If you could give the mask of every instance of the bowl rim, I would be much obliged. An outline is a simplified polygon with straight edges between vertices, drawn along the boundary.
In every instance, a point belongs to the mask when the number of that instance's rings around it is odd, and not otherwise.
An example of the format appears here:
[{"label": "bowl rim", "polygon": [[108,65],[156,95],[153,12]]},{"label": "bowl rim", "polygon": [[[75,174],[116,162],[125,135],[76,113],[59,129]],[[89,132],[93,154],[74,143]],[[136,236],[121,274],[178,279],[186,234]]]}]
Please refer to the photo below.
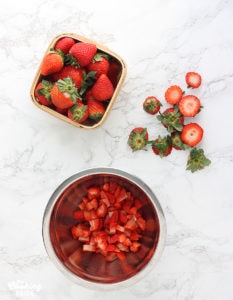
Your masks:
[{"label": "bowl rim", "polygon": [[[72,175],[63,181],[55,190],[52,194],[45,208],[42,223],[42,236],[44,245],[47,253],[50,259],[59,270],[68,278],[72,281],[84,287],[100,290],[110,290],[128,287],[145,277],[146,274],[151,271],[161,256],[165,246],[167,230],[165,217],[161,205],[156,196],[147,184],[138,177],[120,169],[109,167],[98,167],[86,169]],[[160,232],[156,249],[152,257],[146,265],[136,274],[128,279],[114,283],[103,283],[93,282],[82,278],[76,275],[72,272],[60,261],[55,252],[51,242],[49,229],[50,225],[50,219],[55,205],[59,197],[66,188],[79,179],[81,179],[91,175],[99,175],[97,174],[118,176],[133,182],[137,186],[150,198],[158,217],[160,229]]]}]

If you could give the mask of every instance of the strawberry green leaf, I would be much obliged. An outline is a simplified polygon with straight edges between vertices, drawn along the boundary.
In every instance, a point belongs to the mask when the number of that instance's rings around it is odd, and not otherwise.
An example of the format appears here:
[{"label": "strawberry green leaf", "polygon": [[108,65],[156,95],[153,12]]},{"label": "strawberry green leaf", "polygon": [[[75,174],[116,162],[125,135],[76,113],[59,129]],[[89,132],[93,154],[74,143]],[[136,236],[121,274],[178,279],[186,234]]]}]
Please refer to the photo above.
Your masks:
[{"label": "strawberry green leaf", "polygon": [[76,102],[77,97],[81,98],[76,87],[75,86],[74,82],[72,81],[71,77],[66,77],[68,78],[60,79],[57,82],[58,88],[61,92],[69,94],[71,98],[74,103]]},{"label": "strawberry green leaf", "polygon": [[192,173],[205,168],[205,167],[210,165],[211,161],[205,156],[204,151],[205,150],[201,149],[193,148],[190,152],[190,154],[187,163],[186,170],[190,170]]}]

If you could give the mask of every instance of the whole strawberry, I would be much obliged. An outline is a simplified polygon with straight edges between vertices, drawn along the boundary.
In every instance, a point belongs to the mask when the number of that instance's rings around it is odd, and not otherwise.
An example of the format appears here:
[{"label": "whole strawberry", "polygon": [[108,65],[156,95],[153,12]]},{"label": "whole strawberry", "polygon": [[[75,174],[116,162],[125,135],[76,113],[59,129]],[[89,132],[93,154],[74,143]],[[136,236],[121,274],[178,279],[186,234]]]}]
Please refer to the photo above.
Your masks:
[{"label": "whole strawberry", "polygon": [[114,87],[116,87],[121,75],[122,68],[120,64],[115,60],[110,60],[109,63],[109,67],[107,75],[110,80],[112,83]]},{"label": "whole strawberry", "polygon": [[135,128],[130,132],[128,140],[128,144],[133,151],[136,151],[144,149],[147,146],[148,142],[148,132],[146,128],[138,127],[136,128]]},{"label": "whole strawberry", "polygon": [[183,127],[184,122],[184,118],[177,107],[171,107],[169,108],[168,108],[157,116],[157,118],[163,125],[168,131],[170,133],[177,131],[181,131]]},{"label": "whole strawberry", "polygon": [[151,142],[153,152],[155,153],[153,154],[159,155],[161,158],[164,157],[168,156],[171,152],[172,151],[172,147],[171,138],[169,134],[168,136],[162,137],[159,136],[158,138]]},{"label": "whole strawberry", "polygon": [[101,74],[94,84],[91,90],[91,92],[93,96],[96,100],[103,101],[109,100],[112,96],[114,92],[114,88],[110,80],[107,76],[106,74]]},{"label": "whole strawberry", "polygon": [[106,110],[104,105],[103,102],[101,102],[97,100],[89,93],[89,94],[86,99],[87,104],[88,106],[89,114],[89,118],[97,122],[99,122],[102,118]]},{"label": "whole strawberry", "polygon": [[79,96],[77,89],[74,83],[70,77],[66,77],[68,78],[58,80],[54,85],[51,91],[51,99],[53,104],[57,107],[61,109],[64,109],[72,107],[77,101],[77,99]]},{"label": "whole strawberry", "polygon": [[57,52],[51,52],[47,54],[46,54],[43,59],[40,67],[40,71],[41,75],[45,76],[58,72],[63,68],[64,64],[63,58],[61,54]]},{"label": "whole strawberry", "polygon": [[88,107],[89,106],[85,105],[79,101],[73,106],[69,109],[68,110],[68,118],[69,118],[73,121],[79,123],[83,123],[88,117],[89,112],[88,111]]},{"label": "whole strawberry", "polygon": [[75,44],[75,40],[73,38],[69,37],[64,37],[60,39],[56,42],[56,43],[54,47],[55,51],[60,50],[65,54],[69,54],[68,53],[71,47]]},{"label": "whole strawberry", "polygon": [[105,55],[101,53],[96,53],[92,61],[87,67],[88,70],[90,71],[94,71],[96,72],[96,76],[97,78],[102,74],[107,74],[108,72],[109,66],[109,62],[106,55]]},{"label": "whole strawberry", "polygon": [[34,91],[35,96],[40,104],[42,104],[46,106],[50,106],[52,105],[51,98],[51,92],[53,85],[52,83],[46,80],[42,80],[42,81],[38,83],[35,89],[35,93]]},{"label": "whole strawberry", "polygon": [[143,109],[148,113],[152,115],[155,115],[159,111],[161,106],[162,106],[161,102],[155,97],[153,96],[149,96],[144,100],[143,105]]},{"label": "whole strawberry", "polygon": [[78,68],[74,66],[70,65],[67,65],[63,67],[61,71],[51,75],[51,79],[54,81],[58,81],[60,79],[64,79],[68,77],[70,77],[74,83],[76,88],[79,89],[81,88],[83,81],[84,70],[82,68]]},{"label": "whole strawberry", "polygon": [[97,49],[96,45],[90,43],[78,42],[77,42],[70,48],[69,53],[76,58],[76,59],[78,63],[81,67],[84,67],[91,63],[92,60],[97,51]]}]

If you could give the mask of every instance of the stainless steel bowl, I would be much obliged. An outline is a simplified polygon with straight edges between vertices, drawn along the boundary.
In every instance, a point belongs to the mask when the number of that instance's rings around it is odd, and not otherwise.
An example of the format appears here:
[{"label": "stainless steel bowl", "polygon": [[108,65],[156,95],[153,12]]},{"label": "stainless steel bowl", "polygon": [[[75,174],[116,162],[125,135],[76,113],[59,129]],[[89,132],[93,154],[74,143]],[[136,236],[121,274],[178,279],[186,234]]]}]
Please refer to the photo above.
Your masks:
[{"label": "stainless steel bowl", "polygon": [[[85,170],[70,177],[60,184],[54,192],[49,200],[44,212],[42,233],[45,247],[50,258],[61,272],[76,283],[89,288],[101,289],[105,290],[129,286],[135,283],[144,277],[156,264],[163,251],[166,235],[166,225],[164,215],[160,204],[156,196],[146,184],[137,177],[118,169],[108,168],[103,167]],[[147,225],[145,232],[141,238],[142,250],[136,257],[132,256],[127,258],[127,268],[120,262],[109,263],[104,261],[104,257],[100,258],[86,253],[77,253],[77,243],[72,237],[70,230],[71,226],[74,225],[73,212],[77,207],[89,186],[100,185],[109,179],[115,181],[129,191],[143,203],[142,213]],[[128,270],[123,272],[122,269]]]}]

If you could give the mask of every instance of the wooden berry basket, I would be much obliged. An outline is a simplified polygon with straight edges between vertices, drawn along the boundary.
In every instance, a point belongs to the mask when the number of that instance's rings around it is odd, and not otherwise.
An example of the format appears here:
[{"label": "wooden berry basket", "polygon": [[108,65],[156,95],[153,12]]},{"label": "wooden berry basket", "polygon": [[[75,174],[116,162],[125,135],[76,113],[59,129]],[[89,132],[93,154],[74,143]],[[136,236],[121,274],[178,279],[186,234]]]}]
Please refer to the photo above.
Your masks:
[{"label": "wooden berry basket", "polygon": [[42,80],[43,77],[40,72],[41,63],[37,71],[31,87],[30,93],[33,103],[40,109],[59,119],[77,127],[85,129],[93,129],[102,125],[106,119],[119,93],[126,76],[126,65],[122,58],[118,55],[109,49],[105,46],[97,43],[85,37],[72,33],[65,33],[59,35],[55,37],[49,45],[44,55],[46,55],[55,45],[58,40],[64,37],[69,37],[73,38],[77,42],[82,42],[95,44],[98,50],[108,55],[116,60],[119,64],[121,68],[119,79],[115,87],[113,95],[108,102],[105,113],[99,122],[95,122],[92,120],[88,120],[84,123],[78,123],[73,121],[66,116],[58,112],[52,108],[39,103],[35,96],[35,89],[38,83]]}]

